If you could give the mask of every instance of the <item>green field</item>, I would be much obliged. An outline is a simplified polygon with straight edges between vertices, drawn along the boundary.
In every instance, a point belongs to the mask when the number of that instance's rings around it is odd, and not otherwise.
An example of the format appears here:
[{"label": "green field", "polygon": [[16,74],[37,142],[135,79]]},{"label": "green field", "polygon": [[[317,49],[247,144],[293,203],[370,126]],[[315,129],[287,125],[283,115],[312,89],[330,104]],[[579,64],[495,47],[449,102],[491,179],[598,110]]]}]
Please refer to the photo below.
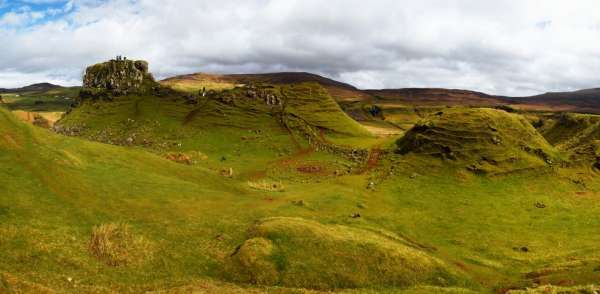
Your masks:
[{"label": "green field", "polygon": [[[223,89],[213,97],[198,97],[197,103],[189,103],[186,94],[116,96],[112,101],[84,100],[55,125],[57,133],[22,122],[6,109],[0,111],[0,292],[135,293],[147,291],[229,293],[288,293],[334,291],[357,293],[495,293],[544,285],[589,287],[600,280],[600,203],[600,182],[592,153],[578,161],[575,141],[597,146],[596,118],[570,119],[585,126],[559,128],[560,117],[534,115],[547,121],[537,130],[519,114],[509,114],[501,110],[472,108],[432,109],[415,114],[413,109],[396,110],[387,118],[366,122],[367,126],[395,128],[403,122],[420,127],[395,134],[375,135],[349,117],[318,84],[305,83],[281,86],[265,85],[264,91],[278,95],[282,104],[270,105],[248,95],[246,86]],[[484,157],[485,174],[467,168]],[[365,153],[362,158],[349,157],[345,149]],[[54,106],[36,111],[60,110]],[[456,156],[447,156],[449,147]]]}]

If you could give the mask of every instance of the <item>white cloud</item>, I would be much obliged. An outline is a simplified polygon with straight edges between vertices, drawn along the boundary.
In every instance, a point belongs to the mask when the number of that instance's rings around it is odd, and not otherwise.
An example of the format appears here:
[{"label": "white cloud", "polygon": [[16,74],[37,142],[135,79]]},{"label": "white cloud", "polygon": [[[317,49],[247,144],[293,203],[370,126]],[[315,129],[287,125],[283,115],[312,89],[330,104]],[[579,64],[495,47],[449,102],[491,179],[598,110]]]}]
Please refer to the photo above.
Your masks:
[{"label": "white cloud", "polygon": [[[355,0],[290,0],[206,1],[184,0],[119,0],[105,1],[83,0],[65,3],[63,10],[69,13],[66,17],[19,30],[8,28],[9,23],[19,24],[18,15],[4,16],[0,19],[0,37],[5,43],[0,49],[0,73],[12,72],[36,77],[59,69],[69,81],[78,80],[85,66],[119,54],[149,60],[152,71],[159,77],[199,71],[237,72],[257,72],[299,70],[319,73],[367,88],[396,87],[440,87],[463,88],[500,94],[517,95],[600,86],[600,30],[599,3],[595,1],[516,1],[437,0],[415,1],[373,0],[368,2]],[[0,85],[8,83],[6,75]]]}]

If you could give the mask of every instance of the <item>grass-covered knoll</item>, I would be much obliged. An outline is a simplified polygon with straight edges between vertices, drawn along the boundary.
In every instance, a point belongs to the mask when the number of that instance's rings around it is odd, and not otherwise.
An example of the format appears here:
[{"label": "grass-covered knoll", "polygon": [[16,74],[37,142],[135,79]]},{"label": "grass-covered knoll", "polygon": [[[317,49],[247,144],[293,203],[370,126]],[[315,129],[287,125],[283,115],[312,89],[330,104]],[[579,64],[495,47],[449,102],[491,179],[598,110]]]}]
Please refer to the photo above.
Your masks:
[{"label": "grass-covered knoll", "polygon": [[281,92],[284,98],[284,111],[305,121],[312,126],[322,128],[352,136],[371,136],[371,133],[358,123],[350,118],[333,99],[324,88],[316,83],[303,83],[299,84],[281,86]]},{"label": "grass-covered knoll", "polygon": [[539,130],[549,142],[568,155],[573,162],[587,166],[600,165],[600,116],[596,115],[592,115],[569,113],[565,113],[544,118],[539,121]]},{"label": "grass-covered knoll", "polygon": [[508,113],[502,110],[482,108],[448,108],[433,114],[420,121],[397,142],[399,154],[405,154],[412,153],[436,156],[446,160],[460,162],[473,171],[494,173],[526,168],[539,167],[554,164],[558,159],[558,153],[537,131],[525,118],[517,114]]},{"label": "grass-covered knoll", "polygon": [[229,275],[233,280],[260,284],[322,289],[369,287],[403,287],[424,284],[447,286],[456,284],[464,281],[462,277],[439,260],[406,240],[388,232],[335,225],[324,225],[314,221],[297,218],[279,218],[263,219],[249,229],[249,238],[232,254]]}]

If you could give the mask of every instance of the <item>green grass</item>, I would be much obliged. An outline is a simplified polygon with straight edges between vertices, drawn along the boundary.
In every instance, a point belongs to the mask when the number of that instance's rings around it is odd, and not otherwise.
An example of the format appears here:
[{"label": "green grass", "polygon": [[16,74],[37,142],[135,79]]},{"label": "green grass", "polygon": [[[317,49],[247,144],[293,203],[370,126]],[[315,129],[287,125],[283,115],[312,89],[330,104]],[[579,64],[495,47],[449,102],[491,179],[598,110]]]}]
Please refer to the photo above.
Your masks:
[{"label": "green grass", "polygon": [[76,99],[79,91],[79,87],[72,87],[70,88],[62,88],[39,92],[34,92],[12,93],[1,94],[4,104],[0,104],[10,110],[18,110],[34,112],[65,112]]},{"label": "green grass", "polygon": [[453,271],[440,260],[432,257],[426,252],[404,239],[391,233],[375,229],[361,229],[338,225],[323,225],[317,222],[298,218],[279,217],[263,219],[249,230],[249,239],[232,255],[228,273],[233,280],[271,285],[282,285],[291,287],[321,289],[369,287],[404,287],[422,283],[445,286],[465,283],[465,278]]},{"label": "green grass", "polygon": [[303,83],[297,84],[282,86],[281,91],[285,101],[285,110],[286,112],[302,119],[311,125],[351,136],[366,137],[373,136],[365,128],[345,114],[340,107],[324,88],[315,83]]},{"label": "green grass", "polygon": [[398,150],[401,154],[414,153],[439,157],[455,163],[459,163],[474,171],[488,173],[499,173],[510,172],[514,170],[543,167],[554,164],[560,160],[560,155],[532,125],[521,115],[509,113],[501,110],[481,108],[449,108],[428,116],[421,120],[398,141]]},{"label": "green grass", "polygon": [[218,81],[214,81],[209,79],[193,78],[194,79],[167,80],[161,81],[160,84],[170,87],[175,90],[191,93],[197,93],[202,90],[207,90],[205,91],[213,90],[217,91],[230,90],[236,87],[236,84]]},{"label": "green grass", "polygon": [[600,157],[600,116],[584,114],[565,113],[560,115],[547,116],[541,120],[540,132],[546,137],[548,141],[555,145],[558,149],[562,151],[576,164],[589,167],[599,161]]},{"label": "green grass", "polygon": [[[310,151],[306,139],[289,132],[281,123],[278,110],[243,99],[230,106],[216,100],[202,100],[195,106],[174,97],[134,96],[117,97],[113,102],[86,102],[66,116],[60,126],[78,129],[80,138],[62,136],[22,123],[4,109],[0,113],[0,287],[32,292],[35,287],[46,287],[62,292],[142,292],[150,290],[197,289],[218,292],[301,291],[288,286],[319,288],[365,286],[349,293],[403,292],[412,293],[442,293],[493,292],[514,287],[525,288],[539,282],[557,284],[564,280],[580,286],[600,280],[600,256],[596,250],[600,237],[599,205],[600,185],[596,173],[584,168],[540,168],[493,176],[480,176],[438,158],[413,153],[397,155],[389,141],[368,136],[334,108],[319,89],[306,84],[280,89],[290,101],[289,109],[315,127],[325,128],[325,139],[363,148],[375,147],[387,150],[369,169],[333,154]],[[370,269],[380,259],[389,263],[406,252],[439,262],[444,270],[466,281],[457,288],[434,288],[428,278],[406,288],[394,283],[403,279],[389,278],[398,270],[380,275]],[[227,275],[235,248],[254,238],[264,238],[275,247],[264,259],[283,281],[264,286],[230,283],[238,279]],[[121,223],[127,227],[127,240],[144,240],[141,246],[116,246],[118,255],[96,254],[89,248],[95,228]],[[170,152],[207,154],[193,164],[179,164],[164,158]],[[524,128],[512,129],[522,119],[501,114],[498,128],[518,135]],[[322,267],[325,263],[347,265],[354,251],[357,271],[344,272]],[[283,191],[251,188],[247,182],[282,183]],[[135,262],[111,263],[104,256],[133,256]],[[466,126],[477,126],[489,110],[469,121],[458,120]],[[151,259],[137,259],[137,252],[150,252]],[[221,176],[221,170],[233,168],[233,177]],[[315,275],[322,271],[334,278],[321,280]],[[301,105],[299,101],[319,103],[323,105]],[[114,143],[109,145],[83,139]],[[317,111],[330,108],[330,114]],[[348,275],[335,277],[335,271]]]}]

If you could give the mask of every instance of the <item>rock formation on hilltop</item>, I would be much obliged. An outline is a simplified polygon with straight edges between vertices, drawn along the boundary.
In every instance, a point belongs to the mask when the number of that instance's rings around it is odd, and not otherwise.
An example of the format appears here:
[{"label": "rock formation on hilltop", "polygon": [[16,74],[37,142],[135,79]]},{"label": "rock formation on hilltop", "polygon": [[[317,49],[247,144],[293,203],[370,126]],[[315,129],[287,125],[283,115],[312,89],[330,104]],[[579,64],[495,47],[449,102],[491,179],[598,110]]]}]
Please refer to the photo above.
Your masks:
[{"label": "rock formation on hilltop", "polygon": [[84,91],[82,91],[83,97],[87,94],[93,94],[99,92],[108,92],[113,95],[126,95],[132,93],[136,93],[145,92],[152,89],[156,84],[153,77],[148,71],[148,62],[141,60],[128,60],[119,56],[117,58],[106,62],[96,64],[88,67],[83,78],[83,83]]}]

